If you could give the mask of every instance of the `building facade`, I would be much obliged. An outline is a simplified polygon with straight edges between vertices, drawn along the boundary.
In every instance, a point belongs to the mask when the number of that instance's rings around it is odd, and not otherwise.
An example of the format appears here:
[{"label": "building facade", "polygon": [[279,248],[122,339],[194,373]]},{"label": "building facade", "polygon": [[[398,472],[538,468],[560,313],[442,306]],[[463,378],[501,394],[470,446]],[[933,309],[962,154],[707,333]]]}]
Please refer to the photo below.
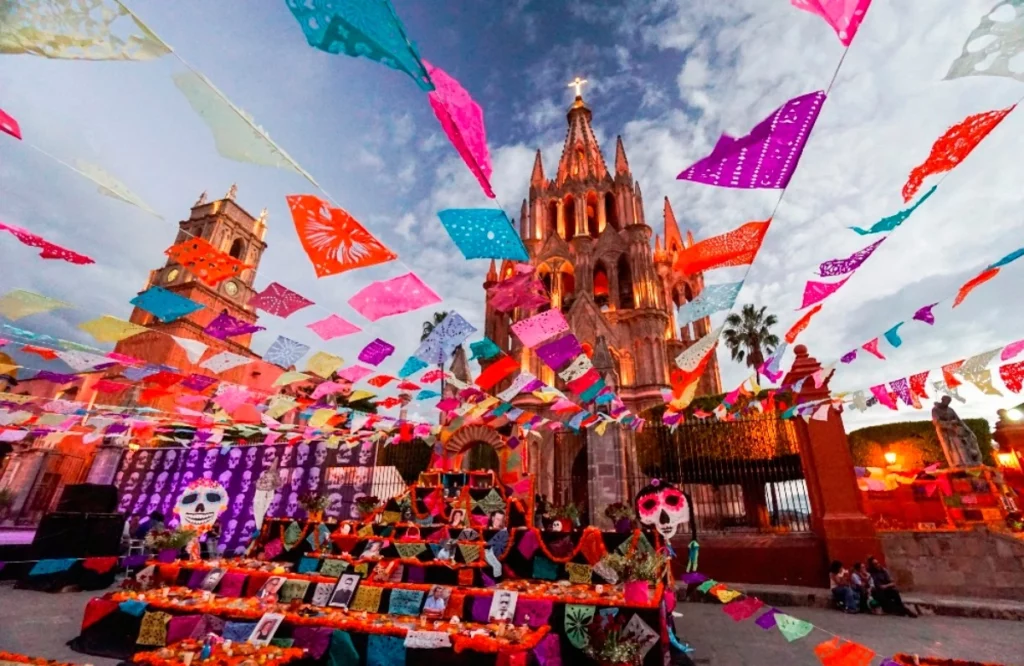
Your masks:
[{"label": "building facade", "polygon": [[[552,307],[562,310],[577,338],[593,352],[593,364],[635,414],[664,403],[663,391],[669,388],[674,358],[711,329],[708,317],[688,324],[677,321],[676,308],[700,295],[704,285],[703,274],[680,275],[671,270],[676,254],[694,243],[692,233],[682,234],[668,198],[664,200],[662,232],[656,235],[647,220],[640,184],[634,180],[621,137],[617,137],[613,167],[609,169],[592,128],[592,113],[579,94],[567,113],[568,126],[562,153],[553,177],[547,176],[538,150],[531,177],[528,200],[523,201],[518,228],[534,268],[551,295],[551,303],[532,311],[498,312],[487,303],[484,332],[504,351],[519,359],[522,369],[561,389],[560,379],[529,350],[522,347],[511,331],[511,324]],[[561,502],[573,497],[578,505],[585,499],[578,486],[596,464],[616,466],[611,484],[620,489],[619,497],[630,492],[625,478],[631,466],[631,434],[615,428],[611,449],[596,456],[594,436],[569,445],[556,445],[557,435],[546,433],[529,457],[541,493]],[[721,382],[717,357],[713,355],[698,388],[698,396],[721,393]],[[500,268],[492,263],[483,287],[488,287],[512,274],[512,265],[506,261]],[[526,406],[533,398],[519,398]]]}]

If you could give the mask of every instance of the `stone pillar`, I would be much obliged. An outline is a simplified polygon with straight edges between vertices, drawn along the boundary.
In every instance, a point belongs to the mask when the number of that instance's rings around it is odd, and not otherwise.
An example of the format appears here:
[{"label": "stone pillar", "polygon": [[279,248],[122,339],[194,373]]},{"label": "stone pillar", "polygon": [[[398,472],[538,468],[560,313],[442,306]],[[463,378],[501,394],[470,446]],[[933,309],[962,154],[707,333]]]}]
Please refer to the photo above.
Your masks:
[{"label": "stone pillar", "polygon": [[121,459],[123,451],[122,447],[111,445],[104,445],[97,448],[85,482],[92,484],[108,485],[112,484],[117,472]]},{"label": "stone pillar", "polygon": [[619,423],[610,423],[602,435],[592,428],[587,431],[587,454],[590,473],[588,481],[589,514],[590,524],[605,529],[614,528],[611,522],[604,514],[604,510],[609,504],[628,501],[624,495],[625,470],[621,447],[621,436]]},{"label": "stone pillar", "polygon": [[[857,485],[852,456],[841,414],[830,409],[826,420],[797,421],[801,457],[812,513],[811,528],[823,540],[828,560],[840,560],[849,567],[854,561],[863,561],[870,555],[884,560],[884,554],[873,524],[863,511],[862,497]],[[817,360],[809,356],[805,345],[798,345],[793,349],[796,356],[792,368],[783,380],[785,386],[807,378],[798,395],[800,404],[823,399],[830,395],[827,377],[818,389],[810,376],[823,367]]]}]

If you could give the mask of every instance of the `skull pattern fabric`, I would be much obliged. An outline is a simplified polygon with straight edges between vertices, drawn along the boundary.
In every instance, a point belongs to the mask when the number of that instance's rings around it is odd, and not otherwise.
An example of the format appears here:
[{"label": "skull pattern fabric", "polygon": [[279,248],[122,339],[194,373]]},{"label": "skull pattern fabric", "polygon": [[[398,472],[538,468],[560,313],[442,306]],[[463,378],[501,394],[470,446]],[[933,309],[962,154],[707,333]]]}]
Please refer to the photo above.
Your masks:
[{"label": "skull pattern fabric", "polygon": [[689,522],[690,517],[687,499],[680,489],[668,482],[654,478],[650,484],[641,490],[636,497],[635,506],[640,523],[646,527],[654,528],[667,540],[676,535],[679,527]]},{"label": "skull pattern fabric", "polygon": [[291,445],[232,447],[223,452],[218,448],[172,449],[127,451],[123,457],[115,484],[119,491],[118,512],[142,518],[156,510],[163,512],[170,527],[178,525],[182,518],[173,514],[177,501],[189,485],[198,482],[220,484],[225,491],[226,501],[220,519],[223,527],[218,548],[225,554],[237,554],[244,551],[255,530],[255,522],[252,505],[258,476],[276,460],[281,460],[280,473],[285,484],[273,498],[267,513],[268,517],[304,517],[305,513],[298,505],[298,496],[311,491],[326,494],[330,502],[325,514],[345,519],[355,516],[355,502],[358,497],[372,494],[373,466],[376,459],[376,445],[370,441],[350,448],[345,446],[330,449],[323,441]]}]

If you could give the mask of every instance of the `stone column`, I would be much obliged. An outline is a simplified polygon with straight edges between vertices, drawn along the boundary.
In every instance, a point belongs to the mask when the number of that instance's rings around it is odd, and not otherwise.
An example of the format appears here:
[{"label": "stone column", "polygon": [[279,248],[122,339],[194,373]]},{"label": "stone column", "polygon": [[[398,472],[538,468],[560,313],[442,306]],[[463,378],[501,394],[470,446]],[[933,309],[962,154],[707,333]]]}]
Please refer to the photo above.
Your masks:
[{"label": "stone column", "polygon": [[604,516],[604,510],[609,504],[627,501],[624,495],[624,475],[620,427],[617,423],[610,423],[604,433],[600,435],[592,428],[587,431],[587,452],[590,475],[588,482],[589,511],[590,524],[610,530],[613,526],[610,520]]},{"label": "stone column", "polygon": [[[883,560],[884,554],[873,524],[863,511],[862,497],[857,485],[849,443],[840,413],[830,409],[827,420],[797,420],[797,430],[800,435],[800,453],[812,512],[811,529],[823,540],[828,560],[840,560],[849,567],[854,561],[863,561],[871,555]],[[783,385],[790,385],[802,379],[809,378],[822,367],[817,360],[809,356],[805,345],[798,345],[793,349],[796,357],[790,371],[783,380]],[[800,403],[826,399],[830,394],[827,377],[819,389],[812,380],[805,381],[798,395]]]}]

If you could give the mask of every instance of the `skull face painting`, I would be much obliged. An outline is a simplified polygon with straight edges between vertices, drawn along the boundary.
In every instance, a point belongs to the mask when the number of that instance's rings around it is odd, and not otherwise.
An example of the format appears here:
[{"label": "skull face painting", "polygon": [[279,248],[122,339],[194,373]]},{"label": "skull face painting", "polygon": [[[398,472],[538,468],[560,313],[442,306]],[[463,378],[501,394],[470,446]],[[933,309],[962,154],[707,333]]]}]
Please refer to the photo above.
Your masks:
[{"label": "skull face painting", "polygon": [[300,467],[304,467],[308,458],[309,454],[309,444],[303,443],[298,445],[297,449],[296,458],[296,465]]},{"label": "skull face painting", "polygon": [[686,498],[681,490],[667,482],[655,479],[650,484],[639,492],[636,498],[636,508],[639,521],[645,526],[655,528],[661,535],[667,539],[675,536],[679,526],[689,522],[689,510]]},{"label": "skull face painting", "polygon": [[189,484],[185,489],[175,505],[174,512],[180,519],[183,526],[201,532],[208,530],[228,506],[228,500],[226,492],[221,484],[209,480],[199,479]]},{"label": "skull face painting", "polygon": [[277,449],[272,446],[267,446],[262,453],[261,466],[265,469],[270,467],[277,458]]},{"label": "skull face painting", "polygon": [[219,449],[209,449],[205,455],[203,463],[203,470],[212,470],[214,467],[219,453]]},{"label": "skull face painting", "polygon": [[247,448],[245,455],[245,467],[250,470],[254,465],[258,454],[258,450],[255,446],[251,446]]},{"label": "skull face painting", "polygon": [[314,464],[318,467],[322,467],[326,461],[328,449],[325,442],[318,442],[314,452]]},{"label": "skull face painting", "polygon": [[242,450],[236,447],[230,450],[228,454],[229,458],[228,465],[229,469],[235,469],[239,464],[241,460],[242,454]]}]

